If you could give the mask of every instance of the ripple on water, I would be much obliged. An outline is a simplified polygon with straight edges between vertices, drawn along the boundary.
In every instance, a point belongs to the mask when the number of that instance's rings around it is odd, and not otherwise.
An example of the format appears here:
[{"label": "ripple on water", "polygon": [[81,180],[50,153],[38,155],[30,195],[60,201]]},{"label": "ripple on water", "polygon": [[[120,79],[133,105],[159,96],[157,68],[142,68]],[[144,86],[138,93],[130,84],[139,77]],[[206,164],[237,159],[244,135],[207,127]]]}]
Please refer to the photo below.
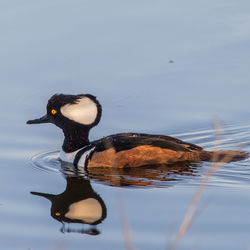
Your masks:
[{"label": "ripple on water", "polygon": [[[50,151],[36,155],[32,159],[32,165],[44,171],[58,173],[62,173],[65,175],[76,175],[87,176],[94,180],[107,185],[138,187],[167,186],[172,185],[177,182],[180,182],[184,185],[199,185],[201,178],[211,165],[207,162],[200,164],[177,164],[165,166],[152,166],[144,168],[128,169],[115,169],[97,168],[89,170],[87,174],[84,169],[75,168],[70,164],[62,163],[59,159],[59,150],[56,151]],[[179,134],[174,134],[173,136],[189,142],[197,144],[203,147],[207,150],[214,150],[217,148],[223,149],[242,150],[248,152],[250,151],[250,125],[243,125],[239,126],[226,126],[223,130],[223,134],[219,141],[219,145],[215,145],[216,137],[214,130],[204,130]],[[241,187],[249,185],[250,173],[249,159],[241,161],[229,163],[225,165],[218,171],[214,174],[210,180],[209,185],[228,187]]]},{"label": "ripple on water", "polygon": [[49,151],[37,154],[31,158],[32,166],[33,166],[47,172],[61,173],[61,167],[59,157],[60,150],[55,150],[53,151]]}]

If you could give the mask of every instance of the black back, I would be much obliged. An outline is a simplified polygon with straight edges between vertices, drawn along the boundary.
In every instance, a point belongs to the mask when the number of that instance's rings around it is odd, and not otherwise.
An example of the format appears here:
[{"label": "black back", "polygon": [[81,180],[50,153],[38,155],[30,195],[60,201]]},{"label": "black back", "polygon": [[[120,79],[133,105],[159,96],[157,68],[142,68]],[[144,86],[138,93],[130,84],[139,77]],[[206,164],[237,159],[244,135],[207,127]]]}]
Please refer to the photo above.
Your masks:
[{"label": "black back", "polygon": [[121,133],[119,134],[111,135],[95,141],[90,143],[96,147],[95,150],[100,152],[110,148],[114,147],[117,152],[124,150],[128,150],[134,148],[138,146],[147,145],[174,150],[175,151],[183,151],[187,152],[195,150],[199,151],[203,149],[195,144],[188,143],[173,137],[161,135],[155,135],[139,133]]}]

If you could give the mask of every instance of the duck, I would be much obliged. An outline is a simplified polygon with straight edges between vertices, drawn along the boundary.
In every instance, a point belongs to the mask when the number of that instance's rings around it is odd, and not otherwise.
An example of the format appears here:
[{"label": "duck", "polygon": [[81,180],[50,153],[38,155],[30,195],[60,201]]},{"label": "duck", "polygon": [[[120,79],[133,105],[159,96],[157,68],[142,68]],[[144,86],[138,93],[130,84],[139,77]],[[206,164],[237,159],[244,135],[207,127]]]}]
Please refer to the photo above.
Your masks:
[{"label": "duck", "polygon": [[55,94],[48,100],[46,114],[40,118],[26,121],[27,124],[34,124],[51,123],[62,129],[64,135],[64,139],[60,155],[60,160],[82,167],[86,169],[97,167],[114,168],[131,168],[156,165],[169,164],[174,164],[180,162],[222,161],[238,161],[248,158],[248,153],[244,152],[228,150],[207,151],[201,147],[197,145],[180,140],[180,139],[165,135],[140,133],[121,133],[110,135],[94,141],[89,141],[89,133],[92,128],[99,124],[102,114],[102,106],[94,95],[88,94],[79,94],[75,95],[65,94]]}]

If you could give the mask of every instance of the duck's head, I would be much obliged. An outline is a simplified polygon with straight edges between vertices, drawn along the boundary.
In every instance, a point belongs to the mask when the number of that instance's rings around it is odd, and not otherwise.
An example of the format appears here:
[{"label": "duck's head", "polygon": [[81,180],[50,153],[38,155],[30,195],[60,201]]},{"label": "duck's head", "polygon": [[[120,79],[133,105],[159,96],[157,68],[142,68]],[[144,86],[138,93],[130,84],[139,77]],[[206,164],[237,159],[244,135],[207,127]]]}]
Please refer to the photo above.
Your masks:
[{"label": "duck's head", "polygon": [[52,123],[59,127],[63,130],[65,137],[63,148],[66,152],[73,151],[88,143],[88,137],[89,131],[92,127],[96,126],[99,122],[101,117],[102,109],[100,104],[97,100],[95,96],[88,94],[70,95],[58,94],[54,94],[49,100],[47,106],[47,113],[42,118],[27,121],[27,124]]}]

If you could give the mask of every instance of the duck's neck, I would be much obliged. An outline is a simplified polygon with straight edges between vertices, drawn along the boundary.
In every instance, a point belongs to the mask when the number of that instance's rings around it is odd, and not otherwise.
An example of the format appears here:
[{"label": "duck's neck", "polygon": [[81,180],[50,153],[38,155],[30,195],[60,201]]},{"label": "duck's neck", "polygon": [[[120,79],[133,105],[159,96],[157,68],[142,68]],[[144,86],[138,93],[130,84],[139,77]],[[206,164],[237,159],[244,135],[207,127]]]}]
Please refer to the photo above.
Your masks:
[{"label": "duck's neck", "polygon": [[68,153],[73,152],[89,144],[89,138],[88,140],[89,134],[89,129],[86,129],[72,128],[69,130],[63,130],[65,138],[64,141],[62,148],[64,152]]}]

